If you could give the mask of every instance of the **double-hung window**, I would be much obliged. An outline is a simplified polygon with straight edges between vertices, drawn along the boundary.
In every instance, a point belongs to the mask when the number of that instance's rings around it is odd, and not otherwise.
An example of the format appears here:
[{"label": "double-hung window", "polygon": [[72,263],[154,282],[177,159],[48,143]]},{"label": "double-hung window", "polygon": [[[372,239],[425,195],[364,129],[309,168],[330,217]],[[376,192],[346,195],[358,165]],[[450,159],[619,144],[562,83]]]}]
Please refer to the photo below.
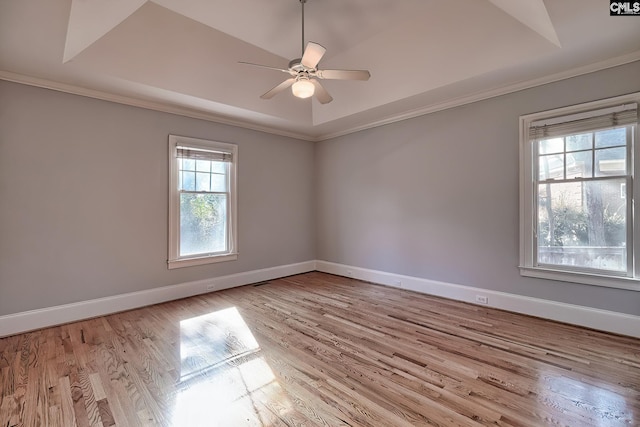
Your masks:
[{"label": "double-hung window", "polygon": [[521,200],[520,213],[521,231],[520,268],[523,275],[589,284],[640,290],[638,263],[638,227],[634,227],[634,201],[639,196],[633,185],[637,167],[633,160],[637,158],[637,104],[640,94],[618,98],[521,117]]},{"label": "double-hung window", "polygon": [[168,263],[169,269],[237,259],[236,212],[236,174],[238,153],[236,145],[192,138],[169,135],[169,157],[170,161],[169,174],[169,252]]}]

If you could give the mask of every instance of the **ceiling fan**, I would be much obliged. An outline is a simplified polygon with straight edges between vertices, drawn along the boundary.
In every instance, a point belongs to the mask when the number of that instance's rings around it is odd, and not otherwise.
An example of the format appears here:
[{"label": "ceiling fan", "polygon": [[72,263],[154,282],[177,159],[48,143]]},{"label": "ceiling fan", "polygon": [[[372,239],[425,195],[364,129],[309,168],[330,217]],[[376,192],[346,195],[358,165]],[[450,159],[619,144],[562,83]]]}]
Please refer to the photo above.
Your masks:
[{"label": "ceiling fan", "polygon": [[322,105],[331,102],[333,99],[320,83],[317,79],[354,80],[360,80],[365,81],[370,78],[370,72],[366,70],[322,70],[317,68],[319,63],[326,51],[324,47],[319,44],[310,41],[305,48],[304,35],[304,5],[307,0],[299,0],[302,7],[302,57],[290,61],[287,69],[283,69],[269,66],[244,62],[239,63],[288,73],[292,76],[262,95],[261,99],[269,99],[291,86],[293,95],[299,98],[308,98],[314,95]]}]

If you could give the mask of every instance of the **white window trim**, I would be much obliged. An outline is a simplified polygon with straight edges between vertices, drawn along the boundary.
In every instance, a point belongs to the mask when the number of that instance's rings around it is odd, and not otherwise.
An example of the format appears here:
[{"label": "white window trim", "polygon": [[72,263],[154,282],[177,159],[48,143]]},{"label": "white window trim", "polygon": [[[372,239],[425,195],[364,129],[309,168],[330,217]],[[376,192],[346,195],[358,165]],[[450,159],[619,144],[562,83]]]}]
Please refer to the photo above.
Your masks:
[{"label": "white window trim", "polygon": [[[238,256],[237,243],[237,177],[238,145],[174,135],[169,135],[169,217],[168,268],[171,269],[236,260]],[[178,168],[176,158],[176,144],[183,144],[190,147],[229,152],[232,154],[232,161],[229,165],[229,191],[230,195],[228,220],[229,224],[229,251],[221,254],[208,254],[185,257],[179,257],[179,241],[180,237],[179,228],[179,203],[180,197],[178,189]]]},{"label": "white window trim", "polygon": [[[633,277],[595,274],[591,272],[585,272],[560,270],[544,267],[534,266],[534,242],[533,231],[535,227],[534,197],[535,193],[532,185],[536,182],[533,178],[533,153],[529,138],[529,128],[531,123],[541,120],[547,119],[551,120],[555,117],[587,113],[588,111],[618,106],[627,103],[640,103],[640,92],[630,94],[557,109],[520,116],[519,124],[520,150],[519,158],[520,166],[520,198],[519,202],[520,218],[520,260],[519,269],[522,276],[622,289],[640,291],[640,226],[638,222],[640,212],[634,213],[633,222],[633,251],[635,259]],[[640,126],[636,126],[634,138],[633,157],[634,157],[632,183],[635,181],[635,177],[640,176]],[[632,185],[633,199],[640,201],[640,185]]]}]

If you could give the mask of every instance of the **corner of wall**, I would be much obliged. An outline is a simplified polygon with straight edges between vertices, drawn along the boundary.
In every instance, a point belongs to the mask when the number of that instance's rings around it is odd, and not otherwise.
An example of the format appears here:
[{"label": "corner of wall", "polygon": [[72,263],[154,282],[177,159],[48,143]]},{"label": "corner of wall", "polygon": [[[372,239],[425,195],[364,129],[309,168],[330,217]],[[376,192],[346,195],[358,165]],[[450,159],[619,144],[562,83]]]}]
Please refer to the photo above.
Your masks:
[{"label": "corner of wall", "polygon": [[318,260],[315,263],[318,271],[366,281],[381,285],[399,288],[450,299],[518,313],[608,332],[640,338],[640,316],[632,315],[536,298],[443,282],[367,269],[324,261]]}]

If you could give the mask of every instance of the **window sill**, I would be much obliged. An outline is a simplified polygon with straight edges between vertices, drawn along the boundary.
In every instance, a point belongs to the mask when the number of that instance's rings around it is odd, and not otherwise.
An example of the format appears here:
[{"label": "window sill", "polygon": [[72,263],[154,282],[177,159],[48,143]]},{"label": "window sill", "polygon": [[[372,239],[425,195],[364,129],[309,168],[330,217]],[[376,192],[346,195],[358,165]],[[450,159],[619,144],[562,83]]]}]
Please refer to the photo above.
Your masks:
[{"label": "window sill", "polygon": [[527,267],[519,266],[521,276],[522,276],[576,283],[587,285],[598,286],[628,290],[636,291],[640,291],[640,281],[638,278],[609,276],[580,272],[571,272],[539,267]]},{"label": "window sill", "polygon": [[214,263],[237,260],[238,254],[236,253],[230,253],[221,255],[207,256],[188,258],[183,258],[175,260],[168,260],[168,269],[173,269],[194,266]]}]

